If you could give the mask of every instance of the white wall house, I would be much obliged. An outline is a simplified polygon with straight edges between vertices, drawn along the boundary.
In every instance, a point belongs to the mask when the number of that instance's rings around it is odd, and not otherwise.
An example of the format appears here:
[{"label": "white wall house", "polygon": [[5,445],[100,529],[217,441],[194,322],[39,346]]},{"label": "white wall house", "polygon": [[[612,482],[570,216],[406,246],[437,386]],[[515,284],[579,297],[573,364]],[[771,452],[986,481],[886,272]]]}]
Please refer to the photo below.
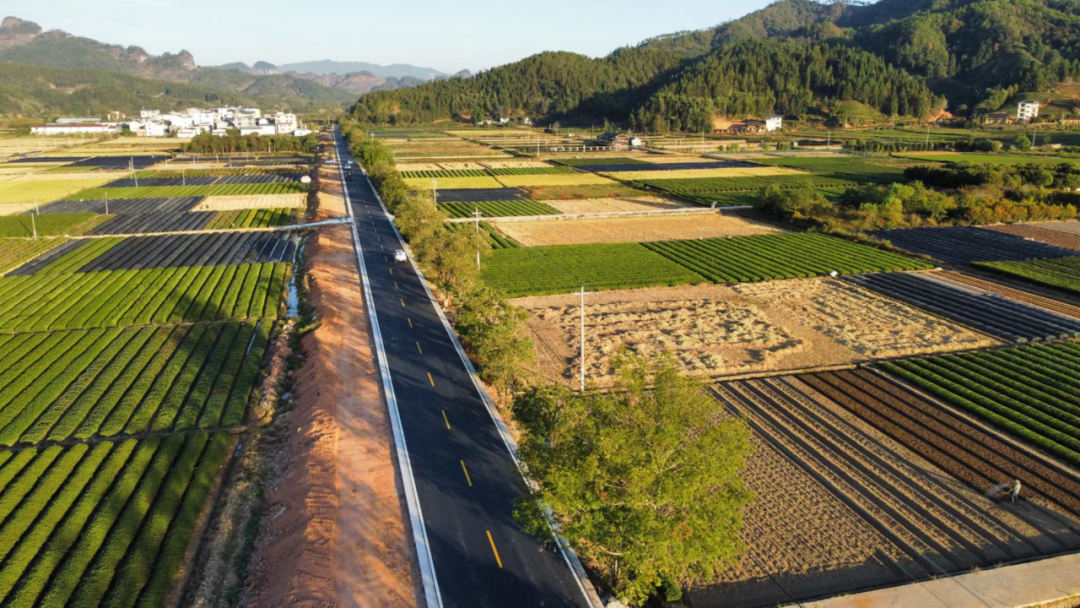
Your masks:
[{"label": "white wall house", "polygon": [[160,117],[160,120],[170,125],[175,130],[190,127],[194,125],[193,120],[189,117],[177,114],[165,114]]},{"label": "white wall house", "polygon": [[160,110],[148,110],[144,109],[140,111],[140,118],[146,120],[152,119],[156,118],[160,116]]},{"label": "white wall house", "polygon": [[783,121],[783,115],[767,115],[765,122],[765,129],[768,133],[782,129]]},{"label": "white wall house", "polygon": [[157,121],[153,121],[145,124],[142,130],[138,131],[138,135],[146,137],[154,137],[158,138],[167,136],[169,132],[168,125],[163,122]]},{"label": "white wall house", "polygon": [[296,137],[303,137],[309,135],[314,132],[309,129],[305,129],[301,128],[303,129],[298,129],[294,130],[291,134]]},{"label": "white wall house", "polygon": [[60,135],[83,134],[103,135],[108,134],[115,134],[121,132],[121,126],[118,124],[104,124],[99,122],[97,123],[69,123],[57,124],[57,123],[32,126],[30,131],[34,135]]},{"label": "white wall house", "polygon": [[200,126],[193,126],[180,129],[177,133],[177,138],[192,138],[197,136],[208,130],[206,127]]},{"label": "white wall house", "polygon": [[1040,102],[1036,101],[1023,101],[1018,105],[1017,118],[1017,122],[1028,122],[1039,115],[1039,111],[1041,106]]},{"label": "white wall house", "polygon": [[295,114],[283,113],[278,113],[275,117],[274,122],[276,133],[280,135],[293,133],[298,127],[298,122]]}]

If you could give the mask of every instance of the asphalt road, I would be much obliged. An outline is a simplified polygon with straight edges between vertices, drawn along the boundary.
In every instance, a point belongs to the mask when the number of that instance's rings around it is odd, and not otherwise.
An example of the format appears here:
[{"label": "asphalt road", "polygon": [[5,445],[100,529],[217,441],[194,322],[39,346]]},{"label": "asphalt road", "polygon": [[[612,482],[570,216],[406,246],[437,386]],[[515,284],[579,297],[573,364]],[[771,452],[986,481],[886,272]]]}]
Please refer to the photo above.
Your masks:
[{"label": "asphalt road", "polygon": [[[367,178],[357,169],[348,189],[387,356],[419,500],[426,525],[434,568],[444,607],[565,607],[586,608],[590,605],[569,565],[555,546],[544,546],[521,530],[512,518],[513,500],[521,496],[520,475],[441,320],[411,264],[394,262],[393,253],[402,247]],[[338,137],[339,160],[351,160],[346,147]]]}]

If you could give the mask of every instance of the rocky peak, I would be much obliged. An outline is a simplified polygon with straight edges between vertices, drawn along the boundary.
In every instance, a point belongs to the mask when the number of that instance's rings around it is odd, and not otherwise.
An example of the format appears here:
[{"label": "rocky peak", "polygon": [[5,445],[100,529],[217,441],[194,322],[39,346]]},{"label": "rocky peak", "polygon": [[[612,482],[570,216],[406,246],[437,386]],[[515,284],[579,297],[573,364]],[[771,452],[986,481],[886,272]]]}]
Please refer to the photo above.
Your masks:
[{"label": "rocky peak", "polygon": [[39,25],[33,22],[23,20],[12,16],[4,18],[0,25],[0,35],[25,35],[34,36],[41,33],[42,29]]},{"label": "rocky peak", "polygon": [[251,72],[258,75],[271,75],[278,74],[278,68],[273,64],[262,61],[257,61],[252,67]]},{"label": "rocky peak", "polygon": [[179,54],[176,56],[181,68],[188,70],[195,70],[197,67],[193,56],[188,50],[181,50]]}]

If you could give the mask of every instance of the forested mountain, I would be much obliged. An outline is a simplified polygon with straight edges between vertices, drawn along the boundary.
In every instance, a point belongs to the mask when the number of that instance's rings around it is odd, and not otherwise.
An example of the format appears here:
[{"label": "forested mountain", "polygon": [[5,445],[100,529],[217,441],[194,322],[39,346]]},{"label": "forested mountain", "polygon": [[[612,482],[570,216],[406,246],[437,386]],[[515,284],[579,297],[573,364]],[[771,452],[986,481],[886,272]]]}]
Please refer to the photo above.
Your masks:
[{"label": "forested mountain", "polygon": [[[131,111],[140,108],[126,103],[148,91],[159,91],[167,97],[190,100],[189,105],[205,105],[219,99],[246,99],[248,104],[273,105],[300,110],[316,107],[331,107],[351,101],[356,97],[347,91],[328,88],[310,80],[288,75],[262,75],[235,69],[204,68],[196,65],[194,57],[186,51],[153,56],[140,48],[111,45],[57,31],[45,32],[36,24],[8,16],[0,25],[0,65],[8,76],[0,81],[0,86],[4,90],[5,108],[21,107],[23,111],[11,113],[38,115],[53,112],[68,112],[96,114],[100,104],[112,100],[114,104],[105,110]],[[56,93],[76,86],[81,94],[62,99]],[[134,89],[123,93],[110,87],[120,82],[133,83]],[[14,69],[22,66],[49,68],[39,71]],[[82,91],[99,86],[107,87],[102,91]],[[126,79],[108,78],[106,74],[126,77]],[[194,103],[200,98],[208,98],[204,103]]]},{"label": "forested mountain", "polygon": [[277,66],[279,73],[295,72],[302,74],[310,73],[318,76],[331,74],[342,75],[365,72],[380,78],[401,78],[410,77],[425,81],[434,78],[450,76],[436,69],[405,64],[396,64],[385,66],[364,62],[343,62],[328,60],[322,60],[287,64]]},{"label": "forested mountain", "polygon": [[812,0],[782,0],[762,10],[714,28],[657,37],[596,60],[566,53],[545,53],[480,74],[471,81],[429,84],[415,89],[367,94],[356,104],[355,115],[361,120],[414,122],[471,113],[476,108],[501,115],[522,112],[548,119],[576,115],[625,121],[639,126],[697,130],[710,110],[736,118],[773,112],[798,115],[817,109],[827,113],[837,101],[858,101],[881,113],[921,117],[945,103],[953,113],[965,115],[995,111],[1016,95],[1043,93],[1080,77],[1080,0],[882,0],[874,4],[819,3]]}]

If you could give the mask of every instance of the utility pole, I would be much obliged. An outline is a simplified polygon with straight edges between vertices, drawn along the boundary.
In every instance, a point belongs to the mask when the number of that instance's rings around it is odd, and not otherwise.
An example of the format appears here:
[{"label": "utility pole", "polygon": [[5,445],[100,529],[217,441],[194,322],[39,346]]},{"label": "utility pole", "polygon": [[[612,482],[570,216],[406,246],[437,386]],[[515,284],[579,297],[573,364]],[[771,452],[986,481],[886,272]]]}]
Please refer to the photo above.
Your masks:
[{"label": "utility pole", "polygon": [[829,130],[828,133],[827,145],[827,149],[831,148],[831,130]]},{"label": "utility pole", "polygon": [[31,218],[33,234],[33,239],[35,240],[37,239],[36,226],[36,219],[35,221],[36,214],[31,214]]},{"label": "utility pole", "polygon": [[925,145],[924,150],[929,150],[930,128],[928,124],[927,130],[926,141]]},{"label": "utility pole", "polygon": [[[475,226],[476,234],[479,235],[479,228],[480,218],[482,214],[480,210],[476,207],[474,212],[474,216],[476,220]],[[477,239],[477,253],[476,257],[478,270],[481,269],[480,249],[479,244],[479,239]]]},{"label": "utility pole", "polygon": [[585,390],[585,329],[585,296],[590,294],[584,291],[584,285],[582,285],[580,295],[581,301],[580,312],[580,358],[581,362],[580,381],[580,389],[583,394]]},{"label": "utility pole", "polygon": [[105,215],[109,214],[108,206],[109,202],[108,198],[108,194],[106,191],[105,196]]},{"label": "utility pole", "polygon": [[138,181],[137,174],[134,167],[133,158],[129,158],[129,165],[132,172],[133,180],[134,178],[135,187],[138,188]]},{"label": "utility pole", "polygon": [[1037,147],[1037,126],[1035,126],[1032,141],[1032,146],[1033,148]]},{"label": "utility pole", "polygon": [[185,188],[186,186],[186,168],[182,166],[182,184]]},{"label": "utility pole", "polygon": [[435,203],[437,204],[437,179],[433,179],[433,198]]}]

